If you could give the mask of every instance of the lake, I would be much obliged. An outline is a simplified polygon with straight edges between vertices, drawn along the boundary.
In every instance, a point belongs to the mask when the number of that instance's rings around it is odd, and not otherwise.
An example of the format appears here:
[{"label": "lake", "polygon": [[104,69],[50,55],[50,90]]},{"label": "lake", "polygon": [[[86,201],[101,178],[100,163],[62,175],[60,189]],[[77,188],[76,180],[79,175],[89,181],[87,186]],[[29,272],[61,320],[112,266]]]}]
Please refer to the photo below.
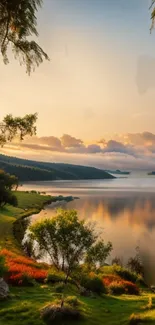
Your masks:
[{"label": "lake", "polygon": [[[44,191],[48,194],[55,195],[63,195],[65,196],[72,195],[80,198],[68,203],[62,203],[63,207],[70,209],[76,209],[80,217],[92,222],[96,222],[97,226],[103,230],[103,235],[106,241],[110,240],[113,244],[113,248],[112,257],[119,256],[126,262],[128,258],[134,255],[136,246],[139,246],[142,259],[145,266],[149,272],[149,283],[155,283],[155,276],[154,272],[155,266],[155,184],[155,176],[148,176],[147,173],[142,172],[140,173],[132,173],[131,175],[111,180],[99,180],[65,181],[50,181],[30,183],[23,184],[21,190],[31,190]],[[56,205],[55,207],[49,206],[38,215],[33,216],[31,220],[46,216],[52,216],[55,212]]]}]

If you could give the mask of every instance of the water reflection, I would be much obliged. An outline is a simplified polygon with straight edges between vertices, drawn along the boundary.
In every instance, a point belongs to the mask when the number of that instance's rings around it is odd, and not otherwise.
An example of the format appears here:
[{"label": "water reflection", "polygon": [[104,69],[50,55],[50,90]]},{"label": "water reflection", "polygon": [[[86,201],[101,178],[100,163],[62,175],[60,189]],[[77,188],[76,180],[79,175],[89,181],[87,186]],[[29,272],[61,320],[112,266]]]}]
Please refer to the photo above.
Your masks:
[{"label": "water reflection", "polygon": [[[140,248],[141,256],[148,275],[148,281],[155,284],[155,275],[154,271],[155,267],[155,253],[154,249],[155,243],[155,184],[154,179],[150,178],[145,184],[149,184],[150,187],[144,187],[142,178],[137,180],[143,187],[143,191],[137,191],[137,181],[133,178],[132,183],[136,184],[136,186],[130,190],[131,180],[124,180],[118,190],[113,190],[117,182],[109,183],[109,191],[105,191],[105,187],[101,181],[99,181],[98,189],[96,189],[97,181],[94,182],[92,187],[92,181],[89,188],[88,181],[82,183],[82,188],[80,188],[80,182],[69,182],[67,186],[65,182],[61,183],[61,187],[59,182],[48,183],[39,184],[37,186],[37,190],[41,191],[46,189],[47,193],[53,194],[72,195],[79,196],[80,200],[75,200],[67,204],[62,203],[64,208],[77,209],[80,218],[84,218],[89,221],[95,221],[103,231],[103,235],[106,240],[112,241],[114,249],[112,253],[112,258],[116,256],[122,257],[125,263],[127,259],[135,254],[135,248],[138,244]],[[49,206],[38,215],[34,216],[33,219],[36,219],[42,217],[52,216],[55,212],[55,208],[53,206]],[[123,192],[123,188],[125,184],[127,189]],[[36,189],[34,184],[33,189]]]}]

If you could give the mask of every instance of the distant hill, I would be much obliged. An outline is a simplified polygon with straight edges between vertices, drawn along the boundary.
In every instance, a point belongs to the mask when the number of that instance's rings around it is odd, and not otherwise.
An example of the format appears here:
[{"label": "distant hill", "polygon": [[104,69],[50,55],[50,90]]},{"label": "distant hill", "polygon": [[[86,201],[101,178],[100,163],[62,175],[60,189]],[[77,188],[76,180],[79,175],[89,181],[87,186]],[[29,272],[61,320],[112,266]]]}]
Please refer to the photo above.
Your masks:
[{"label": "distant hill", "polygon": [[102,170],[93,167],[89,167],[78,165],[67,164],[61,163],[57,163],[41,162],[30,160],[23,159],[2,155],[0,155],[0,169],[4,169],[5,171],[18,177],[20,181],[30,181],[53,180],[63,180],[98,179],[111,179],[116,178],[104,170]]}]

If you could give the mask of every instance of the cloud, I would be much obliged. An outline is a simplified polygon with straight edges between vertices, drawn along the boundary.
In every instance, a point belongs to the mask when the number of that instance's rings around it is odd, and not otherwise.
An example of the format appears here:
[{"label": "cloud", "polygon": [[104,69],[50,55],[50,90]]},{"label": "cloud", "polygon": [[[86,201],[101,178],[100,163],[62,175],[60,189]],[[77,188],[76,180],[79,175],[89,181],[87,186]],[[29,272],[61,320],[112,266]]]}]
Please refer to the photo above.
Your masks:
[{"label": "cloud", "polygon": [[48,137],[43,137],[39,138],[39,142],[43,144],[48,145],[54,148],[61,148],[62,144],[61,145],[61,140],[59,138],[52,136]]},{"label": "cloud", "polygon": [[67,134],[64,134],[61,138],[61,142],[64,147],[66,148],[79,147],[83,145],[83,141],[80,139],[78,139]]},{"label": "cloud", "polygon": [[112,139],[108,140],[102,139],[98,141],[87,144],[81,139],[72,136],[68,134],[65,134],[60,138],[54,136],[42,137],[34,137],[26,139],[22,142],[8,144],[2,151],[9,154],[10,151],[15,155],[22,157],[27,157],[39,160],[74,163],[95,166],[104,169],[140,169],[155,170],[155,134],[145,131],[147,132],[131,134],[133,133],[116,135]]},{"label": "cloud", "polygon": [[109,140],[106,145],[106,146],[103,150],[103,152],[115,152],[122,153],[130,155],[135,155],[135,153],[132,147],[128,145],[124,145],[123,143],[113,140]]}]

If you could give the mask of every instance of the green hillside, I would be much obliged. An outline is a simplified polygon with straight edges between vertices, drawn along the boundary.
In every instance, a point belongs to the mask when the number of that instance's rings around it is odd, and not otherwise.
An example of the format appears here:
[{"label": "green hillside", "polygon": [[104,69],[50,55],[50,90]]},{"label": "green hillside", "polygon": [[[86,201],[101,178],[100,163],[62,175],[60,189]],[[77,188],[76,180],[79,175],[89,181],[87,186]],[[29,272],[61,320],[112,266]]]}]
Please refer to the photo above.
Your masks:
[{"label": "green hillside", "polygon": [[6,156],[4,155],[0,155],[0,168],[11,174],[16,175],[20,181],[26,181],[57,180],[61,179],[63,180],[67,180],[90,179],[112,179],[115,177],[102,170],[92,167],[89,167],[77,165],[57,163],[41,162],[29,160]]}]

